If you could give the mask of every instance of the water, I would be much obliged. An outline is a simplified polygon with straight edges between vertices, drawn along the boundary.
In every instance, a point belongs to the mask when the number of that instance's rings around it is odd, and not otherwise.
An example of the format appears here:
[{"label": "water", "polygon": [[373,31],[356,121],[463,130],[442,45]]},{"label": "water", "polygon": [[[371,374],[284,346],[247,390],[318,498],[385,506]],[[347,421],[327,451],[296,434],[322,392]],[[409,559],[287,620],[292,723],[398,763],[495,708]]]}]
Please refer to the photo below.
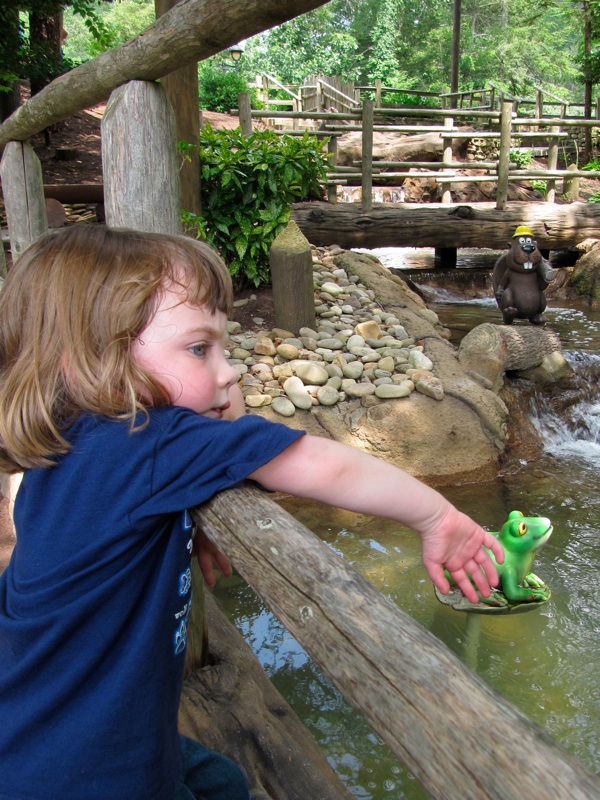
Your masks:
[{"label": "water", "polygon": [[[600,770],[600,410],[598,383],[600,366],[600,312],[556,300],[547,311],[549,326],[560,334],[565,355],[577,374],[574,391],[532,395],[530,416],[544,440],[544,453],[534,462],[521,464],[521,469],[489,483],[443,489],[449,499],[492,531],[498,529],[512,508],[529,515],[550,516],[555,531],[536,559],[534,570],[553,590],[550,602],[524,614],[474,619],[438,603],[421,564],[418,537],[393,523],[291,498],[281,504],[368,578],[382,592],[433,633],[473,669],[592,770]],[[219,599],[252,646],[267,673],[310,730],[331,763],[355,797],[364,800],[419,800],[430,796],[351,709],[294,640],[242,582],[236,581],[218,589]],[[456,342],[477,323],[501,321],[483,273],[467,294],[442,286],[425,286],[426,275],[433,265],[433,251],[423,257],[409,252],[409,276],[440,301],[433,306]],[[471,267],[495,260],[498,254],[475,252],[467,254]]]}]

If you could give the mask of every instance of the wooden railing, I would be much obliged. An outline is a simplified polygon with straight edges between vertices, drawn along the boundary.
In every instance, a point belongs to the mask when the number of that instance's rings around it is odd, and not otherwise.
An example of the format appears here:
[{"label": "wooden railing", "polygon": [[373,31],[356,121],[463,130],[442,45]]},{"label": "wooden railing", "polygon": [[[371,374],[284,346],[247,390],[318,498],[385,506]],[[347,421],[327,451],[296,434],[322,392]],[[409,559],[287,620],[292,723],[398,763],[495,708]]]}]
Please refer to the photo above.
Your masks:
[{"label": "wooden railing", "polygon": [[[468,669],[447,648],[374,589],[345,562],[262,493],[249,487],[225,492],[195,512],[203,528],[340,689],[435,798],[516,800],[535,795],[574,800],[590,800],[599,796],[600,784],[583,766]],[[178,171],[174,123],[164,88],[156,83],[133,81],[112,93],[102,125],[106,218],[109,225],[170,232],[178,230]],[[0,165],[9,225],[15,256],[45,230],[42,173],[29,143],[10,142]],[[153,177],[156,163],[160,163],[163,176],[158,192]],[[372,130],[368,115],[373,103],[363,105],[362,120]],[[19,229],[19,217],[30,221]]]},{"label": "wooden railing", "polygon": [[[419,180],[433,179],[443,187],[442,202],[452,202],[451,183],[497,182],[496,205],[500,210],[506,207],[508,181],[545,180],[545,200],[553,203],[556,195],[556,180],[562,178],[568,182],[579,177],[600,178],[600,171],[586,171],[575,169],[558,169],[559,142],[568,138],[568,127],[600,127],[600,120],[577,118],[516,117],[511,100],[503,101],[501,112],[469,109],[405,109],[375,108],[372,100],[364,99],[361,108],[348,113],[306,112],[268,112],[251,110],[249,96],[242,93],[239,97],[239,108],[235,110],[240,116],[243,132],[247,134],[252,131],[252,119],[266,118],[320,121],[319,135],[337,137],[351,131],[362,131],[362,158],[349,167],[338,168],[335,156],[337,145],[330,147],[331,171],[327,175],[328,199],[334,202],[337,196],[337,187],[347,185],[350,171],[354,180],[361,179],[363,211],[372,209],[372,186],[384,185],[391,179],[409,178]],[[373,131],[405,133],[438,133],[441,140],[444,159],[440,162],[411,162],[373,161]],[[498,140],[499,157],[493,161],[460,163],[452,159],[452,140],[461,138]],[[518,169],[510,164],[510,151],[515,143],[532,139],[545,141],[548,153],[547,169]],[[461,129],[454,121],[460,119],[486,123],[486,128],[477,131]],[[386,124],[382,121],[388,116],[410,119],[408,124]],[[481,176],[458,174],[457,170],[466,168],[483,172]],[[425,117],[424,124],[414,124],[414,118]],[[430,120],[440,119],[440,125]]]}]

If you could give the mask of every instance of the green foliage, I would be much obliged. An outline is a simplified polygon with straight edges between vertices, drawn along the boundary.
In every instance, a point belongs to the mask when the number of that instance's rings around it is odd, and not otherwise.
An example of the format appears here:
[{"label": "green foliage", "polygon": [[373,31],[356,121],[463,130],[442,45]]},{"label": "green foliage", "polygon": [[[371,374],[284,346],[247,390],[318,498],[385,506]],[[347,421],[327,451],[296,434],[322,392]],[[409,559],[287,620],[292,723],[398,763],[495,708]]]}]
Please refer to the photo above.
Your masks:
[{"label": "green foliage", "polygon": [[404,107],[409,108],[439,108],[439,102],[436,102],[436,98],[427,96],[413,95],[407,92],[382,93],[382,106],[392,108],[400,108]]},{"label": "green foliage", "polygon": [[509,161],[514,164],[520,169],[524,169],[530,165],[532,161],[532,151],[530,150],[525,151],[521,150],[511,150],[509,154]]},{"label": "green foliage", "polygon": [[202,180],[201,184],[203,219],[184,212],[184,223],[188,229],[195,227],[198,238],[206,239],[222,254],[237,285],[268,283],[270,279],[268,254],[272,242],[289,221],[292,202],[322,195],[319,181],[326,177],[327,161],[322,149],[322,144],[308,134],[301,137],[280,136],[272,131],[255,132],[245,138],[239,130],[214,130],[207,124],[201,131],[199,150]]},{"label": "green foliage", "polygon": [[589,162],[581,168],[583,169],[581,170],[594,171],[599,171],[600,169],[600,162],[599,158]]},{"label": "green foliage", "polygon": [[[225,69],[210,64],[201,66],[199,72],[199,99],[201,108],[212,111],[224,113],[229,113],[231,109],[238,107],[238,95],[243,92],[250,92],[248,84],[244,76],[235,69]],[[256,91],[252,89],[251,98],[252,103],[252,94]]]},{"label": "green foliage", "polygon": [[536,180],[531,180],[531,184],[533,189],[543,194],[545,194],[547,186],[547,180],[534,179]]},{"label": "green foliage", "polygon": [[[154,0],[119,0],[119,2],[99,2],[93,21],[89,16],[78,14],[74,4],[73,9],[65,8],[64,26],[68,33],[63,49],[66,56],[75,61],[85,61],[126,42],[155,22]],[[95,0],[87,0],[91,5]]]},{"label": "green foliage", "polygon": [[589,196],[587,200],[587,202],[592,203],[600,203],[600,191],[597,191]]}]

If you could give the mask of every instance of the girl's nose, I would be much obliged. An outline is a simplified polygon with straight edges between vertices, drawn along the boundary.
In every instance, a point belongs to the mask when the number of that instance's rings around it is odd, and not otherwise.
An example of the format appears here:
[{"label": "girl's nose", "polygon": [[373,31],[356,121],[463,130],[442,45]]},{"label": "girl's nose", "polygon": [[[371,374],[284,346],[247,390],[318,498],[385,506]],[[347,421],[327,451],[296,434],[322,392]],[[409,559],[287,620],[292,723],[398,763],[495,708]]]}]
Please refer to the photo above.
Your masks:
[{"label": "girl's nose", "polygon": [[219,373],[219,382],[222,387],[230,387],[237,382],[238,376],[236,371],[228,362],[223,354],[223,363]]}]

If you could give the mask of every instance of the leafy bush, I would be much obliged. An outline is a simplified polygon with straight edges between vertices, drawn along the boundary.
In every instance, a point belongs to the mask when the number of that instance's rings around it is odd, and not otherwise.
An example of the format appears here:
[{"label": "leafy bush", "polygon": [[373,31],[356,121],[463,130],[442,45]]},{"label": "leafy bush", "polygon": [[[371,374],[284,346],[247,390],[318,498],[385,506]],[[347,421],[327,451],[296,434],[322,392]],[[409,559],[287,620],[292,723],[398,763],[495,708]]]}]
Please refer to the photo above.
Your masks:
[{"label": "leafy bush", "polygon": [[[302,137],[279,136],[272,131],[258,131],[244,137],[239,130],[214,130],[207,124],[201,131],[200,140],[201,190],[203,217],[184,212],[183,220],[188,230],[195,228],[197,236],[213,244],[227,263],[236,285],[269,283],[269,249],[274,239],[289,222],[292,202],[322,196],[319,181],[326,179],[327,159],[321,143],[307,133]],[[179,150],[185,152],[185,143]]]},{"label": "leafy bush", "polygon": [[600,160],[593,160],[582,167],[582,170],[595,171],[599,171],[600,169]]},{"label": "leafy bush", "polygon": [[597,191],[588,197],[587,202],[592,203],[600,203],[600,191]]},{"label": "leafy bush", "polygon": [[531,181],[532,188],[538,191],[543,194],[545,194],[547,186],[547,181],[545,180],[536,179]]},{"label": "leafy bush", "polygon": [[411,95],[410,92],[396,92],[382,95],[382,107],[399,108],[405,107],[408,108],[438,108],[439,104],[434,97],[415,95]]},{"label": "leafy bush", "polygon": [[201,108],[211,111],[226,113],[238,106],[238,94],[250,91],[246,80],[242,74],[234,69],[226,69],[210,66],[200,69],[199,76],[199,99]]},{"label": "leafy bush", "polygon": [[519,169],[524,169],[530,165],[532,160],[533,155],[531,150],[511,150],[509,156],[510,162],[515,164]]}]

